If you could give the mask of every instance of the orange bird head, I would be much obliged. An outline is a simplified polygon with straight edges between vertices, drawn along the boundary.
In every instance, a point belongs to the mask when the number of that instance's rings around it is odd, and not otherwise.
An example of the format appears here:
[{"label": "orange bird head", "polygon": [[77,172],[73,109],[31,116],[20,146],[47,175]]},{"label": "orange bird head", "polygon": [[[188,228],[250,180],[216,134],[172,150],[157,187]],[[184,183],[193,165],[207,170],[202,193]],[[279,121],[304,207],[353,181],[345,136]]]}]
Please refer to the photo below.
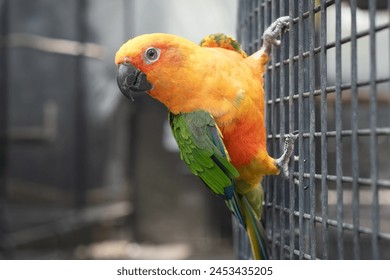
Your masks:
[{"label": "orange bird head", "polygon": [[115,62],[118,67],[117,79],[118,85],[121,91],[125,96],[130,97],[136,92],[146,92],[164,104],[170,109],[175,105],[187,101],[195,83],[202,83],[199,75],[194,75],[196,66],[195,54],[202,50],[199,46],[192,42],[183,38],[173,35],[157,33],[155,34],[147,34],[136,37],[123,44],[116,54],[115,58]]}]

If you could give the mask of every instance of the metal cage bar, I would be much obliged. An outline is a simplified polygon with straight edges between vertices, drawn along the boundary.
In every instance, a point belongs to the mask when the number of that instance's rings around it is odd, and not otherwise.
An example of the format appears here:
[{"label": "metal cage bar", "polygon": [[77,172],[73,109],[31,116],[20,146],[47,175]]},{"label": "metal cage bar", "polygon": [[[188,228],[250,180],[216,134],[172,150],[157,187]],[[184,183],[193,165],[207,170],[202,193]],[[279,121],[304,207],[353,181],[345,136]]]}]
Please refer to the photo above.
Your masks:
[{"label": "metal cage bar", "polygon": [[[378,170],[377,147],[377,134],[375,129],[370,130],[370,158],[371,172],[370,170],[371,178],[371,189],[373,198],[372,207],[372,225],[373,231],[371,236],[372,248],[372,255],[373,259],[379,259],[379,245],[378,241],[379,225],[379,208],[378,185]],[[369,1],[369,17],[370,25],[369,29],[370,51],[370,74],[371,72],[370,81],[370,128],[377,127],[377,86],[376,82],[377,76],[376,53],[376,34],[375,30],[376,6],[376,1]]]},{"label": "metal cage bar", "polygon": [[[279,122],[280,134],[283,135],[286,133],[285,122],[286,124],[285,103],[280,101],[279,106],[280,117]],[[280,90],[281,94],[280,97],[282,97],[284,92],[286,92],[287,87],[286,78],[286,69],[285,65],[280,65]],[[285,259],[284,249],[287,243],[285,234],[281,234],[279,251],[280,259]],[[285,213],[279,210],[280,228],[280,232],[284,232],[287,230],[286,225],[287,222]],[[282,188],[280,196],[281,201],[280,202],[281,207],[286,207],[286,197],[289,195]],[[283,60],[287,50],[284,44],[280,46],[280,56],[279,60]],[[279,13],[284,14],[286,10],[285,1],[280,2]],[[281,137],[279,140],[279,148],[283,147],[283,140]],[[275,64],[275,61],[272,62]]]},{"label": "metal cage bar", "polygon": [[337,228],[337,255],[338,259],[344,259],[344,234],[342,226],[344,215],[343,192],[343,187],[341,179],[343,175],[343,171],[342,162],[343,162],[342,153],[343,148],[342,141],[342,131],[343,127],[342,114],[342,92],[341,88],[342,80],[342,64],[341,41],[341,0],[336,0],[336,32],[335,30],[336,36],[335,42],[336,58],[335,56],[336,64],[336,79],[335,83],[336,89],[335,111],[336,147],[336,181],[337,203],[337,221],[339,221]]},{"label": "metal cage bar", "polygon": [[[304,79],[304,63],[302,54],[304,51],[304,39],[305,27],[303,23],[303,17],[304,5],[303,1],[298,1],[298,23],[297,21],[298,28],[298,94],[298,128],[299,132],[298,143],[298,154],[304,155],[304,140],[302,136],[302,132],[305,131],[304,109],[304,105],[303,94],[305,90]],[[305,251],[304,240],[305,240],[304,219],[303,220],[304,208],[305,205],[304,200],[304,187],[303,189],[304,181],[303,174],[304,170],[304,166],[303,157],[300,157],[298,163],[298,209],[299,213],[298,226],[298,232],[300,233],[298,237],[298,241],[299,259],[303,259],[303,255]]]},{"label": "metal cage bar", "polygon": [[[364,11],[360,1],[355,0],[291,1],[267,0],[249,1],[241,0],[239,6],[239,20],[238,37],[247,52],[252,54],[261,44],[261,35],[267,26],[279,16],[290,15],[290,29],[282,38],[282,46],[274,49],[265,78],[266,119],[268,152],[275,157],[279,155],[286,134],[297,129],[299,133],[295,152],[299,155],[299,160],[290,162],[291,172],[290,179],[266,178],[264,182],[265,194],[265,214],[264,219],[273,257],[277,259],[352,259],[368,258],[377,259],[390,257],[385,248],[390,248],[390,229],[385,221],[389,219],[390,178],[385,169],[389,167],[383,155],[390,147],[390,125],[388,115],[390,100],[388,93],[390,86],[390,57],[385,61],[379,59],[378,50],[381,46],[377,43],[378,37],[388,34],[390,47],[390,0],[386,0],[388,19],[379,18],[378,9],[383,9],[383,3],[379,4],[375,1],[369,1],[368,10]],[[359,19],[363,14],[367,14],[367,26],[362,28]],[[361,63],[363,52],[368,59],[368,65]],[[384,74],[382,64],[387,64],[388,73]],[[362,75],[361,70],[367,70],[368,75]]]},{"label": "metal cage bar", "polygon": [[[315,121],[316,123],[315,110],[316,110],[315,105],[314,93],[315,89],[315,71],[316,73],[314,56],[315,40],[315,22],[314,11],[315,1],[311,0],[308,4],[309,16],[308,35],[309,33],[309,50],[311,58],[309,62],[309,89],[310,93],[309,100],[309,112],[310,116],[309,133],[310,133],[309,140],[309,149],[310,161],[309,159],[310,167],[310,176],[309,185],[311,186],[315,185],[316,156],[315,141],[314,135],[315,131]],[[311,217],[310,222],[310,254],[312,259],[316,259],[317,255],[317,244],[316,223],[314,217],[316,213],[316,188],[310,188],[310,213]]]},{"label": "metal cage bar", "polygon": [[356,0],[350,0],[351,8],[351,89],[352,93],[351,108],[351,128],[352,132],[351,139],[351,144],[352,150],[357,151],[351,155],[352,169],[352,173],[353,211],[353,237],[354,259],[360,259],[360,238],[359,227],[360,223],[359,202],[360,201],[358,180],[359,174],[359,164],[358,166],[359,158],[358,131],[358,98],[357,75],[357,29],[356,12],[357,8],[356,4]]}]

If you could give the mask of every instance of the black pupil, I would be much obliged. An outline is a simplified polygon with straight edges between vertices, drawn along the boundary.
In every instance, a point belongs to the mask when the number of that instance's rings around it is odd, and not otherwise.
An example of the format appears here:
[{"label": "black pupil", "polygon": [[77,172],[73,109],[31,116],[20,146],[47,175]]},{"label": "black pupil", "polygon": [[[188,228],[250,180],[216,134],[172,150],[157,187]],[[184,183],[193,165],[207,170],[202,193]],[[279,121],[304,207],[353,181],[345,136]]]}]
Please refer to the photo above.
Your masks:
[{"label": "black pupil", "polygon": [[153,59],[155,59],[156,55],[156,50],[154,49],[149,49],[148,51],[147,49],[147,54],[148,58]]}]

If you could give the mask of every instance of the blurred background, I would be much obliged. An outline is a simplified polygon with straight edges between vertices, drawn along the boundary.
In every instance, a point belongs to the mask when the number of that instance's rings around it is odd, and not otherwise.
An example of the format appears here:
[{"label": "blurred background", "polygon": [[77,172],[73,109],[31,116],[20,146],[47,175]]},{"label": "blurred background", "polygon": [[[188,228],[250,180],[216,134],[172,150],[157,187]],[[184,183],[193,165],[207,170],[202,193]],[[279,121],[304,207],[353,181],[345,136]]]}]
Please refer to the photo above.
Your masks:
[{"label": "blurred background", "polygon": [[[278,156],[283,146],[282,134],[300,128],[301,136],[296,145],[296,154],[304,155],[290,166],[295,170],[288,181],[275,177],[266,177],[265,224],[274,258],[390,259],[390,179],[389,170],[390,124],[389,106],[390,78],[390,2],[386,0],[369,1],[351,0],[289,0],[202,0],[192,1],[170,0],[0,0],[0,259],[233,259],[231,217],[222,200],[212,195],[195,176],[191,175],[181,160],[167,122],[167,111],[165,107],[145,94],[136,95],[134,102],[121,95],[116,83],[115,51],[128,39],[144,33],[162,32],[175,34],[197,42],[210,33],[223,32],[237,37],[247,52],[252,53],[260,47],[263,30],[277,17],[289,14],[295,23],[283,37],[281,48],[275,49],[265,77],[265,90],[269,153]],[[235,244],[240,258],[251,258],[251,252],[240,231]]]},{"label": "blurred background", "polygon": [[168,110],[148,96],[138,95],[133,103],[120,94],[116,83],[116,68],[113,61],[116,50],[130,38],[144,33],[161,32],[177,34],[198,43],[207,34],[218,32],[236,35],[237,0],[190,1],[170,0],[64,0],[0,0],[1,55],[0,64],[0,259],[161,259],[232,258],[230,216],[224,206],[224,202],[211,195],[198,179],[188,173],[173,142],[166,122]]}]

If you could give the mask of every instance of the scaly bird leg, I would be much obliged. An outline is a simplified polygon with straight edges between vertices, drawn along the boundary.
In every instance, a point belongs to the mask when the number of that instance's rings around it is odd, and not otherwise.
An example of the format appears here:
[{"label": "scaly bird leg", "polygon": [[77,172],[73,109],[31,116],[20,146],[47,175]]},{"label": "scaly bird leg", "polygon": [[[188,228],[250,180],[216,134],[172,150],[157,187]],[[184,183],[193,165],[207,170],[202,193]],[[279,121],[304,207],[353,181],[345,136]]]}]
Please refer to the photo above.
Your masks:
[{"label": "scaly bird leg", "polygon": [[290,133],[286,138],[284,146],[284,150],[283,154],[279,158],[275,160],[275,164],[280,171],[280,173],[283,177],[288,178],[289,176],[289,170],[288,166],[289,160],[294,150],[294,143],[295,141],[298,137],[298,131],[293,131],[295,132]]},{"label": "scaly bird leg", "polygon": [[[269,55],[271,52],[272,45],[279,46],[281,41],[276,38],[281,36],[283,32],[287,31],[289,28],[290,20],[290,16],[285,16],[277,19],[264,31],[263,36],[263,44],[262,49]],[[275,164],[279,170],[281,175],[286,178],[288,178],[289,174],[288,162],[293,152],[294,148],[294,142],[298,136],[298,132],[294,132],[289,134],[286,138],[284,147],[284,151],[281,157],[275,160]]]},{"label": "scaly bird leg", "polygon": [[283,16],[285,17],[281,17],[276,20],[264,31],[263,36],[263,44],[262,48],[269,54],[270,54],[272,45],[279,46],[281,42],[277,38],[284,32],[288,30],[289,26],[290,17],[288,16]]}]

